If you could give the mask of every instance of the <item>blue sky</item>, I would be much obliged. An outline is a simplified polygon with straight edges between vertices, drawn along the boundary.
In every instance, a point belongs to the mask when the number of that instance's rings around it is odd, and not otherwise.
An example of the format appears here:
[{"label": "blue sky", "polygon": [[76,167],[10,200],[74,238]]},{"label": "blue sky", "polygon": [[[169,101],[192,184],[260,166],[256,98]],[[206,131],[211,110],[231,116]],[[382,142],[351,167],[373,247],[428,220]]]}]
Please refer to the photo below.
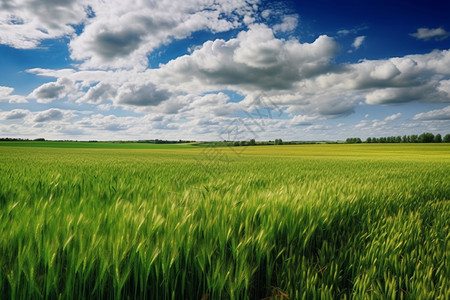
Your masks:
[{"label": "blue sky", "polygon": [[450,1],[312,1],[204,0],[182,1],[174,0],[132,1],[18,0],[12,1],[0,0],[0,137],[93,140],[186,139],[192,140],[253,139],[262,140],[337,140],[355,136],[363,138],[428,132],[447,134],[450,130]]}]

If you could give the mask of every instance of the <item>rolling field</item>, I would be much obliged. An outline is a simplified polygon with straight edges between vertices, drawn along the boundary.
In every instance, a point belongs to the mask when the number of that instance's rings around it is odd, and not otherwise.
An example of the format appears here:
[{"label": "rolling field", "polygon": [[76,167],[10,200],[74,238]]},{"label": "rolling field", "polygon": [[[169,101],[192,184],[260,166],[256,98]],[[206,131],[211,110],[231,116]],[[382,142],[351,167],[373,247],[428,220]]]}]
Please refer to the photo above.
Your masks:
[{"label": "rolling field", "polygon": [[167,299],[448,299],[450,292],[450,144],[392,144],[265,146],[222,148],[200,148],[188,144],[145,148],[141,145],[115,148],[98,145],[94,148],[9,144],[0,144],[0,293],[2,299],[78,299],[82,298]]}]

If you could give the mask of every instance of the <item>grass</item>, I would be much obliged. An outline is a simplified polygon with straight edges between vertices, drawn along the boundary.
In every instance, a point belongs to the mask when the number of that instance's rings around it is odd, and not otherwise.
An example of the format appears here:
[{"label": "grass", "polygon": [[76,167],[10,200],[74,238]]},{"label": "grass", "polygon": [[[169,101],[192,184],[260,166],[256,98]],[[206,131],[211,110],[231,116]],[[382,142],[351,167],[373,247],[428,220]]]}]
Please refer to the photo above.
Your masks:
[{"label": "grass", "polygon": [[47,298],[236,299],[446,299],[450,293],[449,265],[450,175],[450,145],[413,145],[320,145],[247,147],[237,156],[235,148],[105,149],[0,146],[0,294],[11,299]]}]

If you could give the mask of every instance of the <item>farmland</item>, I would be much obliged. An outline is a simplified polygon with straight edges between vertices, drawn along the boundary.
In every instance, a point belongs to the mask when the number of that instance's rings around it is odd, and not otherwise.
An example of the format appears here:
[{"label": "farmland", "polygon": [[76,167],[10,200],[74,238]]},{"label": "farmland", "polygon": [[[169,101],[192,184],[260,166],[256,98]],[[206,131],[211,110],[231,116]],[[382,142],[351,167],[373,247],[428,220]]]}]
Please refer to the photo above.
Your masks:
[{"label": "farmland", "polygon": [[16,299],[47,298],[77,299],[83,298],[200,299],[361,299],[369,298],[446,299],[450,293],[450,229],[450,144],[402,144],[314,145],[208,148],[189,145],[155,145],[147,148],[143,145],[73,147],[4,143],[0,148],[0,296]]}]

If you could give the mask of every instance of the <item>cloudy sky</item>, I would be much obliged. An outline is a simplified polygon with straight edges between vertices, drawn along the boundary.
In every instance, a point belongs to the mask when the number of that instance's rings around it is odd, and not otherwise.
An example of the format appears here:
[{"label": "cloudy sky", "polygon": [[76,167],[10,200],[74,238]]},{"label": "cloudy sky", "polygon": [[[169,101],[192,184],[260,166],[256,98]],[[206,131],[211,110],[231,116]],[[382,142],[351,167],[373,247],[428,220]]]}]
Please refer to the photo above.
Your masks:
[{"label": "cloudy sky", "polygon": [[382,0],[350,1],[176,0],[0,0],[0,137],[92,140],[184,139],[195,140],[268,140],[278,138],[286,140],[337,140],[355,136],[359,137],[413,134],[428,132],[445,134],[450,132],[450,1],[386,1]]}]

